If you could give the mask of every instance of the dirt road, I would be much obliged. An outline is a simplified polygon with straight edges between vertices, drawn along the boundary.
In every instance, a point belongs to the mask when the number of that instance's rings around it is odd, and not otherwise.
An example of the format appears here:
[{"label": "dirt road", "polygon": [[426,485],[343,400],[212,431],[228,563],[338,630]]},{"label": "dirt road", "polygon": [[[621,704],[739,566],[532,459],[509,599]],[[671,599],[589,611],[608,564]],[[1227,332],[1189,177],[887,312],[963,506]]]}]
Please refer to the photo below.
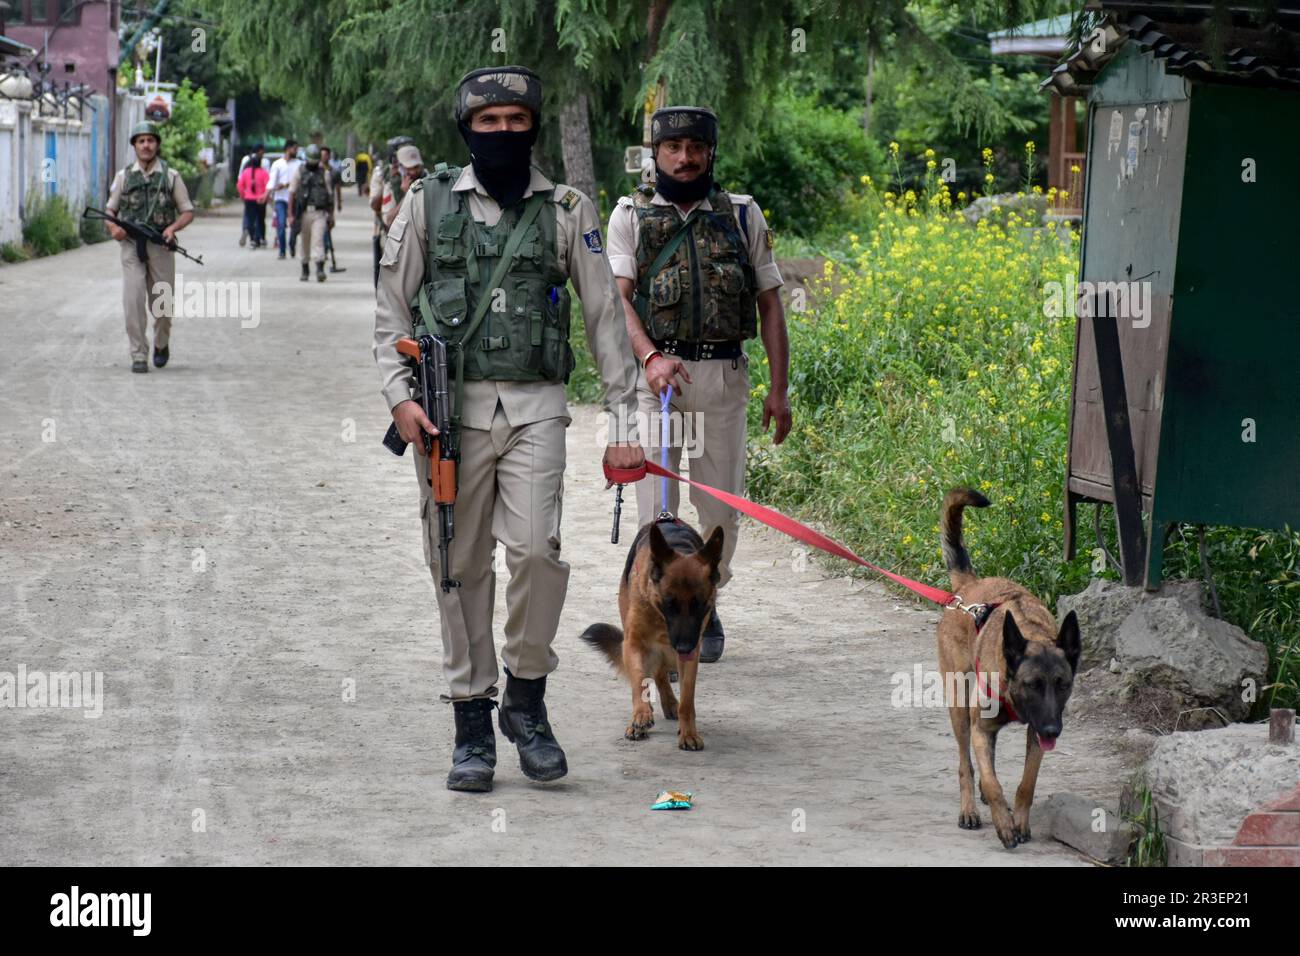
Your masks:
[{"label": "dirt road", "polygon": [[[0,708],[0,864],[844,863],[1041,865],[1082,863],[1070,849],[1044,839],[1004,852],[988,824],[977,833],[957,829],[956,756],[945,710],[891,706],[891,675],[936,667],[933,611],[798,560],[791,542],[747,525],[721,610],[729,635],[725,659],[702,669],[699,709],[705,752],[677,751],[673,724],[662,719],[645,742],[623,740],[630,694],[577,636],[589,622],[616,619],[615,590],[625,548],[609,544],[612,493],[601,486],[594,408],[574,408],[562,538],[572,574],[547,701],[572,772],[557,785],[527,783],[503,738],[495,792],[457,795],[443,788],[454,729],[441,682],[433,585],[422,563],[417,491],[409,459],[397,461],[378,443],[388,420],[370,353],[372,310],[369,216],[351,195],[334,236],[345,272],[322,284],[297,282],[297,264],[237,246],[238,218],[233,208],[203,216],[183,234],[186,245],[207,255],[204,268],[180,261],[185,279],[244,280],[260,294],[259,320],[203,317],[176,320],[168,368],[132,375],[121,313],[118,251],[110,242],[0,271],[0,670],[102,672],[103,716],[66,709]],[[1075,721],[1044,764],[1038,798],[1066,789],[1113,801],[1126,768],[1103,731]],[[647,810],[663,787],[694,790],[697,806],[687,813]],[[1002,780],[1015,787],[1023,750],[1018,740],[999,751]],[[636,501],[629,493],[623,541],[633,537]]]}]

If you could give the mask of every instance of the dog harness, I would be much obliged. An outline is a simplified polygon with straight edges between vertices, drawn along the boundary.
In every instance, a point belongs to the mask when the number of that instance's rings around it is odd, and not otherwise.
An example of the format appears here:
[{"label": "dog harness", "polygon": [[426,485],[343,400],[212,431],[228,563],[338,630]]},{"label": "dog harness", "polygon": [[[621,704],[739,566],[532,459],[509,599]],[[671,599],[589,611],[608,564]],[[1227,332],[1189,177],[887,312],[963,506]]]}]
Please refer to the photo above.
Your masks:
[{"label": "dog harness", "polygon": [[[969,605],[961,604],[959,597],[951,609],[960,610],[971,615],[974,621],[977,635],[994,610],[1002,605],[1000,601],[990,604],[984,603]],[[997,697],[998,702],[1006,711],[1012,722],[1023,723],[1008,699],[999,693]],[[978,654],[975,659],[975,671],[979,692],[985,697],[992,696],[983,683],[983,673]]]}]

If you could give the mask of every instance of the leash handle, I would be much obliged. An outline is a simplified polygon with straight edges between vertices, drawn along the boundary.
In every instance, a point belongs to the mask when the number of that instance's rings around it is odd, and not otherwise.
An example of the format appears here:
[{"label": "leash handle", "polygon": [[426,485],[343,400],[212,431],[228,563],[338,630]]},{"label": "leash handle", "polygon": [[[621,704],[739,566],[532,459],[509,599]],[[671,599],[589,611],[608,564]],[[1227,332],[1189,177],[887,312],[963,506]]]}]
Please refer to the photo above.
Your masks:
[{"label": "leash handle", "polygon": [[[661,467],[666,473],[668,469],[668,448],[670,437],[669,409],[673,388],[670,382],[661,397]],[[668,478],[665,474],[661,479],[661,507],[660,512],[666,512],[668,500]]]}]

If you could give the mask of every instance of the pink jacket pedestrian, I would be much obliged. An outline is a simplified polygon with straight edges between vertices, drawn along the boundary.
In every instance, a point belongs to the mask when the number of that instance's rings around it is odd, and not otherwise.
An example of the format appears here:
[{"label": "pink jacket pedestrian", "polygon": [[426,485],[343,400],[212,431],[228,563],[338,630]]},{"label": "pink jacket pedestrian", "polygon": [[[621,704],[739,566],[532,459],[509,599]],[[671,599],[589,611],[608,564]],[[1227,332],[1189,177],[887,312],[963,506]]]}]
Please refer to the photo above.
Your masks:
[{"label": "pink jacket pedestrian", "polygon": [[237,190],[242,199],[250,201],[263,201],[269,181],[269,175],[267,171],[254,163],[249,163],[240,174],[237,183]]}]

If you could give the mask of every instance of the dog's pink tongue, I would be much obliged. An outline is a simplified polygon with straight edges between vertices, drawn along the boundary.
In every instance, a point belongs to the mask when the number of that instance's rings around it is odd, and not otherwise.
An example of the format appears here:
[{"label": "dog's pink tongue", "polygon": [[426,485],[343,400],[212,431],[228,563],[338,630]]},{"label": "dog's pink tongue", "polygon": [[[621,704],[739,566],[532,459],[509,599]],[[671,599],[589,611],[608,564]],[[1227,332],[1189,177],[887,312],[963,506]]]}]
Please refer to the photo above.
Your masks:
[{"label": "dog's pink tongue", "polygon": [[1056,738],[1048,739],[1038,735],[1038,740],[1041,749],[1045,751],[1049,751],[1053,750],[1056,744]]}]

